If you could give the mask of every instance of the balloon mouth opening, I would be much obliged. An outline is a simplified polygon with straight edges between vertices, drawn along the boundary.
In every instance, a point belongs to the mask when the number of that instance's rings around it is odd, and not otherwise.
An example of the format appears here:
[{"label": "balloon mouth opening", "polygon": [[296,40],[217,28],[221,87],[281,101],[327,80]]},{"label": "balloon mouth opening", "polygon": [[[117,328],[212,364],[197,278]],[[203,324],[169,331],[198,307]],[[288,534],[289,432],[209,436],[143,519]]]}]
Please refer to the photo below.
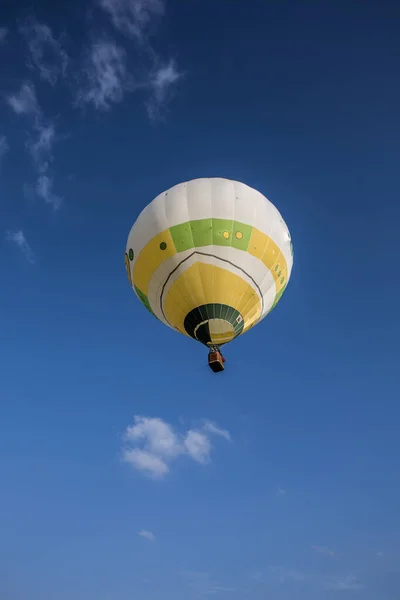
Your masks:
[{"label": "balloon mouth opening", "polygon": [[187,314],[184,321],[184,326],[185,330],[189,336],[207,346],[214,345],[221,345],[229,342],[239,335],[243,330],[244,324],[244,320],[241,314],[235,308],[222,304],[210,304],[200,306],[194,309]]},{"label": "balloon mouth opening", "polygon": [[235,336],[235,331],[233,326],[230,322],[223,319],[214,318],[216,319],[210,319],[199,324],[194,331],[195,338],[202,343],[210,346],[213,345],[222,345],[232,340]]}]

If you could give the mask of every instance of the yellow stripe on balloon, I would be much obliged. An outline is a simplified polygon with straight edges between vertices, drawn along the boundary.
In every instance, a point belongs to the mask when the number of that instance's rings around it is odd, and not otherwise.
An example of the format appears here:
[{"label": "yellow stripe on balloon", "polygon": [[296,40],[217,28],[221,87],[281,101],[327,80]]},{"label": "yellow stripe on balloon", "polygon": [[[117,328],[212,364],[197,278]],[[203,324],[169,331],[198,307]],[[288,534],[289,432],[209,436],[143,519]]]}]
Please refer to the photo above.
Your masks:
[{"label": "yellow stripe on balloon", "polygon": [[134,284],[141,292],[147,296],[149,283],[154,273],[165,260],[176,254],[176,249],[168,229],[153,237],[150,241],[141,251],[134,265],[133,272],[133,280]]},{"label": "yellow stripe on balloon", "polygon": [[275,281],[276,287],[276,293],[278,293],[285,284],[288,272],[286,260],[278,245],[267,235],[255,228],[253,229],[249,245],[247,252],[252,255],[261,260],[270,271]]},{"label": "yellow stripe on balloon", "polygon": [[197,262],[184,271],[171,286],[163,303],[164,312],[168,322],[182,333],[187,335],[184,326],[184,319],[189,312],[201,305],[210,303],[225,304],[235,309],[241,313],[246,325],[249,315],[251,320],[258,319],[261,313],[261,301],[257,293],[249,283],[238,275],[218,266],[206,263]]}]

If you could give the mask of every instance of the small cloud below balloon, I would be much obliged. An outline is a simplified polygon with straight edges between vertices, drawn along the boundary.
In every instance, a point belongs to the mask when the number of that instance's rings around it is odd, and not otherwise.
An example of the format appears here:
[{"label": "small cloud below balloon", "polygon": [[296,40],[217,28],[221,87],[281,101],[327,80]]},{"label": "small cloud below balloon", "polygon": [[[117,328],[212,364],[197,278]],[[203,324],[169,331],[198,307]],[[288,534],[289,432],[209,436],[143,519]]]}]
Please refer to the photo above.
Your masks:
[{"label": "small cloud below balloon", "polygon": [[230,432],[209,421],[204,421],[200,427],[189,429],[185,431],[177,431],[173,426],[162,419],[135,415],[133,424],[127,427],[123,435],[122,459],[134,469],[153,479],[162,479],[169,473],[173,463],[179,458],[187,458],[199,464],[205,465],[210,462],[213,448],[212,439],[218,437],[231,442]]}]

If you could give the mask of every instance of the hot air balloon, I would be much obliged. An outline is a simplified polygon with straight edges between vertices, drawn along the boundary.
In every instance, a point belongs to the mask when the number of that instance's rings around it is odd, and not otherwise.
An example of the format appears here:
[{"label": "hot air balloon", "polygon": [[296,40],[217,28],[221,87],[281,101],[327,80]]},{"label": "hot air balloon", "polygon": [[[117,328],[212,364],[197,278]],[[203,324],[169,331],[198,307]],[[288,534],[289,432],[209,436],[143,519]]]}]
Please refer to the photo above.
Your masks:
[{"label": "hot air balloon", "polygon": [[154,316],[167,326],[207,346],[209,350],[208,363],[214,372],[225,370],[221,347],[246,332],[269,314],[279,301],[289,281],[293,263],[293,248],[288,227],[276,207],[258,191],[243,183],[223,178],[200,178],[178,184],[159,195],[143,209],[130,231],[126,245],[125,262],[128,279],[140,301]]}]

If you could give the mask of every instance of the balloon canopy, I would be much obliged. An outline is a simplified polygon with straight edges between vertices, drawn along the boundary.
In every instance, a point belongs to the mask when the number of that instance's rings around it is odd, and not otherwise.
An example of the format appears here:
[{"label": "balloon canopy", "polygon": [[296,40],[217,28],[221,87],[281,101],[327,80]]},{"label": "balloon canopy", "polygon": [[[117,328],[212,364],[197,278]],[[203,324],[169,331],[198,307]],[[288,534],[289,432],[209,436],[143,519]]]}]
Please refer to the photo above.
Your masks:
[{"label": "balloon canopy", "polygon": [[242,183],[222,178],[202,178],[178,184],[157,196],[141,213],[129,233],[125,256],[125,263],[129,281],[142,304],[164,324],[208,346],[226,344],[258,323],[275,307],[287,286],[293,265],[293,248],[288,228],[277,208],[258,191]]}]

